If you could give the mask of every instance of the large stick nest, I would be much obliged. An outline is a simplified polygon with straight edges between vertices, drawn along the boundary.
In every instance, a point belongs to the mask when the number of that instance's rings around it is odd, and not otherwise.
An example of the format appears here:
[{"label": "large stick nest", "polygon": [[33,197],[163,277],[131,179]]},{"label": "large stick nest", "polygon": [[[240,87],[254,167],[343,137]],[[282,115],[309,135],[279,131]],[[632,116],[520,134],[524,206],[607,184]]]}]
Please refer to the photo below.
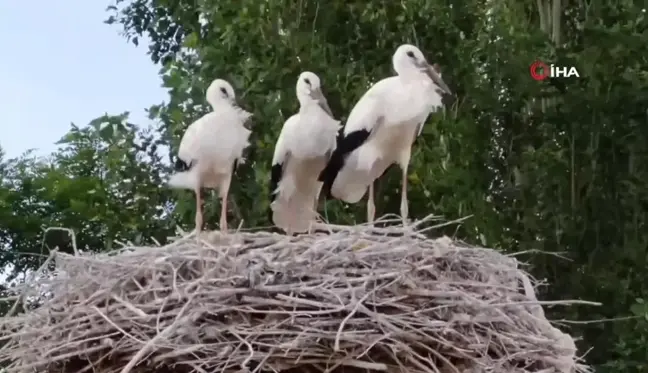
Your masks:
[{"label": "large stick nest", "polygon": [[[23,303],[39,295],[39,307],[0,320],[5,345],[0,352],[0,361],[5,361],[8,372],[244,372],[248,371],[337,372],[387,371],[392,372],[586,372],[587,367],[578,363],[574,341],[549,323],[535,297],[533,282],[518,266],[516,259],[489,249],[464,246],[447,238],[432,240],[403,227],[379,228],[357,226],[336,228],[330,232],[292,237],[268,233],[206,234],[199,243],[195,238],[184,238],[164,247],[137,247],[99,255],[54,253],[56,271],[23,285]],[[568,302],[545,302],[541,304],[564,304]]]}]

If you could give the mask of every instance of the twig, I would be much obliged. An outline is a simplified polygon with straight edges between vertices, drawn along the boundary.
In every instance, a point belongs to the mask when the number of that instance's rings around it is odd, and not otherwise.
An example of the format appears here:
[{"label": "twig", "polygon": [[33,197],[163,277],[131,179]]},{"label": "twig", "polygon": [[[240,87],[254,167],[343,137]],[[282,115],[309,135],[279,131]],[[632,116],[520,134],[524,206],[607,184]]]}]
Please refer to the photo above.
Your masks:
[{"label": "twig", "polygon": [[[46,269],[50,262],[54,259],[57,252],[58,252],[58,248],[54,248],[56,249],[51,250],[49,256],[41,266],[35,271],[30,274],[28,279],[26,279],[25,283],[28,284],[33,282],[35,277],[39,274]],[[13,316],[17,309],[18,305],[22,303],[24,299],[25,294],[23,291],[18,297],[14,303],[11,308],[4,317],[9,317]]]},{"label": "twig", "polygon": [[[405,371],[449,373],[468,368],[488,369],[519,372],[564,371],[565,367],[583,373],[589,370],[576,355],[573,339],[555,328],[545,317],[543,307],[575,304],[600,305],[582,300],[538,300],[535,291],[541,284],[521,269],[518,260],[491,249],[473,247],[447,237],[431,240],[423,233],[464,220],[438,223],[439,217],[431,216],[403,227],[399,218],[386,217],[377,221],[385,223],[385,227],[320,225],[330,234],[301,235],[293,238],[261,231],[253,232],[239,230],[227,235],[204,233],[199,243],[190,234],[161,247],[129,247],[102,254],[52,252],[40,269],[27,278],[9,314],[0,320],[1,361],[7,361],[6,373],[20,373],[33,370],[71,373],[79,360],[84,364],[78,370],[102,369],[107,373],[130,373],[163,365],[190,372],[284,370],[297,366],[304,372],[338,371],[343,366],[389,372]],[[38,308],[17,314],[16,309],[34,289],[40,292]],[[50,268],[54,255],[57,263],[53,273]]]}]

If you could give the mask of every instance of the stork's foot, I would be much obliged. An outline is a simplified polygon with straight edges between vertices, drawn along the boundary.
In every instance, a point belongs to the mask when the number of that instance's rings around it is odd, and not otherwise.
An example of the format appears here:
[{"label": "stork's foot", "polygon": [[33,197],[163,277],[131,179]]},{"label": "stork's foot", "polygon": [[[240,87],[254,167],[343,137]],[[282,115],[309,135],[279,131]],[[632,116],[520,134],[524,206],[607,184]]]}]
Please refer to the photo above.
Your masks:
[{"label": "stork's foot", "polygon": [[409,220],[408,206],[406,202],[403,202],[401,205],[401,215],[402,225],[405,227],[407,227],[411,222],[410,218]]},{"label": "stork's foot", "polygon": [[225,219],[221,219],[220,224],[219,222],[220,232],[223,234],[227,234],[228,228],[227,222]]},{"label": "stork's foot", "polygon": [[311,221],[308,231],[308,235],[315,233],[316,229],[316,226],[321,225],[327,224],[322,216],[318,215],[315,215]]},{"label": "stork's foot", "polygon": [[319,218],[316,218],[312,220],[309,226],[307,233],[308,235],[312,235],[316,231],[316,227],[315,227],[318,222],[319,224]]}]

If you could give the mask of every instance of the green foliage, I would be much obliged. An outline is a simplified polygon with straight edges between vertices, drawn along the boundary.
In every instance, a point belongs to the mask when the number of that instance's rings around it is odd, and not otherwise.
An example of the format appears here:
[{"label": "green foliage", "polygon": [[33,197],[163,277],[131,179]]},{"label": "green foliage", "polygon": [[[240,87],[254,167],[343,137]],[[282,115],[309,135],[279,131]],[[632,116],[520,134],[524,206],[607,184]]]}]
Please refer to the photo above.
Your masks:
[{"label": "green foliage", "polygon": [[[574,324],[569,332],[582,338],[580,350],[595,349],[586,358],[601,372],[648,372],[647,246],[648,172],[647,80],[648,22],[640,2],[593,0],[585,3],[544,0],[536,2],[469,0],[459,3],[442,0],[374,3],[355,1],[256,1],[118,0],[110,6],[108,23],[120,24],[128,39],[136,45],[146,39],[152,61],[160,65],[162,82],[169,92],[169,101],[148,109],[155,127],[143,130],[128,122],[127,114],[101,117],[82,128],[74,126],[62,140],[60,150],[47,159],[36,159],[29,154],[9,161],[0,156],[0,262],[14,264],[14,275],[39,264],[44,229],[50,226],[74,227],[81,248],[97,249],[114,246],[116,241],[165,240],[177,223],[186,228],[193,225],[194,201],[190,191],[169,191],[163,184],[184,129],[207,110],[203,93],[211,80],[218,77],[232,81],[243,107],[255,113],[251,148],[232,185],[229,218],[233,225],[267,226],[267,187],[272,150],[283,121],[297,109],[293,86],[300,71],[309,70],[319,74],[334,114],[343,120],[370,83],[390,74],[390,58],[396,46],[407,41],[419,45],[431,61],[441,64],[444,78],[458,95],[457,103],[431,118],[417,142],[409,172],[410,215],[418,218],[433,212],[449,219],[475,215],[464,223],[439,232],[504,250],[538,250],[562,254],[568,261],[549,254],[529,257],[533,274],[552,283],[542,296],[554,298],[579,298],[600,301],[604,306],[549,310],[552,317],[580,320],[617,318],[621,321]],[[537,59],[563,66],[577,66],[581,79],[533,81],[528,74],[529,63]],[[400,172],[392,169],[377,187],[378,213],[398,212]],[[365,220],[365,204],[347,206],[335,200],[326,203],[327,216],[340,224]],[[50,233],[45,245],[70,250],[67,234]],[[206,206],[207,225],[214,229],[219,209],[215,196]]]},{"label": "green foliage", "polygon": [[72,244],[68,233],[60,231],[50,231],[45,237],[43,231],[49,227],[66,227],[74,229],[78,248],[82,250],[97,250],[114,247],[115,241],[141,243],[152,238],[162,243],[173,232],[174,224],[168,217],[170,213],[170,192],[162,187],[165,169],[157,152],[160,142],[154,135],[127,122],[127,113],[117,116],[103,116],[92,121],[87,127],[79,128],[73,124],[71,130],[58,143],[62,148],[47,159],[36,159],[26,155],[18,159],[10,159],[3,162],[0,189],[3,201],[0,205],[0,241],[2,248],[0,262],[13,264],[14,268],[10,280],[26,270],[36,268],[49,248],[59,247],[63,251],[72,252]]}]

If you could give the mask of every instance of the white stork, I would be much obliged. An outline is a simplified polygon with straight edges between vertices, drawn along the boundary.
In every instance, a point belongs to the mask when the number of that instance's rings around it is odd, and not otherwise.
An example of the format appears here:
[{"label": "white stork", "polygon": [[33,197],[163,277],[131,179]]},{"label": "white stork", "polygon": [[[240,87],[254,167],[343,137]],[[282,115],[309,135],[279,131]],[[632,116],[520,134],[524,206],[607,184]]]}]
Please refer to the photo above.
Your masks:
[{"label": "white stork", "polygon": [[290,235],[307,231],[317,215],[317,205],[322,183],[318,181],[319,173],[323,170],[336,146],[336,139],[341,126],[340,121],[335,119],[321,90],[320,78],[315,74],[307,71],[300,74],[296,86],[296,92],[300,107],[299,112],[291,116],[284,124],[276,144],[272,164],[270,186],[270,212],[273,223]]},{"label": "white stork", "polygon": [[397,75],[381,80],[372,86],[360,99],[350,113],[337,148],[323,172],[319,175],[319,180],[324,182],[322,190],[327,197],[333,197],[349,203],[357,203],[369,189],[367,208],[368,221],[373,222],[375,216],[374,191],[374,181],[382,175],[391,164],[397,163],[402,170],[402,183],[400,212],[405,225],[408,215],[407,186],[407,173],[413,142],[420,133],[428,115],[442,107],[442,95],[453,95],[434,67],[429,64],[419,48],[408,44],[398,47],[392,58],[393,67]]},{"label": "white stork", "polygon": [[203,218],[201,188],[218,188],[221,202],[220,228],[222,232],[227,231],[227,201],[232,175],[236,168],[238,163],[242,163],[243,150],[249,145],[248,139],[251,132],[247,127],[250,121],[252,114],[240,108],[236,103],[234,90],[230,83],[221,79],[216,79],[209,86],[206,92],[206,99],[213,111],[203,116],[191,124],[185,132],[181,141],[175,166],[177,173],[173,174],[168,183],[170,187],[190,189],[194,190],[196,195],[196,211],[195,220],[197,237],[202,228]]}]

